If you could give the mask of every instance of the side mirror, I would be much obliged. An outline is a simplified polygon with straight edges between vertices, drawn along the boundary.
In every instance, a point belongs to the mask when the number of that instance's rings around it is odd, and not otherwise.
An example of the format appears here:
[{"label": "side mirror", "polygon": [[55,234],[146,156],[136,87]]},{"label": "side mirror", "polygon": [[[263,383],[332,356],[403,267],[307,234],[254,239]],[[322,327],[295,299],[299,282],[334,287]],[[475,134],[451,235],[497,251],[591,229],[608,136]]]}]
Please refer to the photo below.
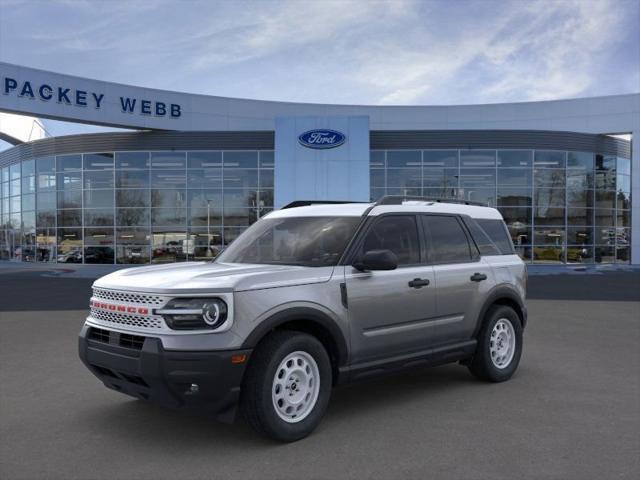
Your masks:
[{"label": "side mirror", "polygon": [[384,249],[385,250],[371,250],[366,252],[361,258],[354,262],[352,266],[358,270],[362,271],[379,270],[393,270],[397,268],[398,264],[398,260],[396,255],[392,251]]}]

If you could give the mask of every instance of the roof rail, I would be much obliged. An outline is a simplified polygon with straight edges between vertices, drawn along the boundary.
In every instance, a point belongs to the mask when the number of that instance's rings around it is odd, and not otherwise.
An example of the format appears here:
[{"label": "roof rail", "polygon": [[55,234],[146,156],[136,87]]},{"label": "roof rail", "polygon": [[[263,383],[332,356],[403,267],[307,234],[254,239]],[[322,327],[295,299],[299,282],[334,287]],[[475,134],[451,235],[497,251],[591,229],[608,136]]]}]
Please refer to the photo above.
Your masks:
[{"label": "roof rail", "polygon": [[383,205],[400,205],[404,202],[409,201],[419,201],[439,203],[461,204],[487,207],[488,205],[485,203],[445,197],[432,197],[412,196],[390,195],[386,195],[375,202],[374,206]]},{"label": "roof rail", "polygon": [[362,203],[370,203],[368,202],[364,202],[345,200],[347,201],[329,200],[296,200],[280,208],[282,209],[286,209],[307,206],[315,205],[332,204],[339,204]]}]

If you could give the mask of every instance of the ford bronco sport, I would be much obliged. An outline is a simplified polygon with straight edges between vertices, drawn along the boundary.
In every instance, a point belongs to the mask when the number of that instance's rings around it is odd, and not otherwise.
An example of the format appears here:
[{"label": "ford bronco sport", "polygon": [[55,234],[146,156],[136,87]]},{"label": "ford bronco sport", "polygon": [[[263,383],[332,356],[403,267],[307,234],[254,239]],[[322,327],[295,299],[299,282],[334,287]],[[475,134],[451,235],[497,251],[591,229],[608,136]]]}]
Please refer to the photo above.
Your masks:
[{"label": "ford bronco sport", "polygon": [[79,337],[79,354],[83,362],[108,388],[170,407],[199,404],[215,411],[222,420],[232,421],[238,403],[252,428],[280,441],[295,441],[311,433],[323,417],[334,385],[401,368],[457,362],[467,366],[473,375],[489,382],[509,380],[518,366],[522,350],[522,334],[527,318],[525,303],[526,267],[516,254],[500,213],[496,209],[463,203],[386,197],[375,203],[295,202],[258,220],[212,262],[194,262],[123,269],[105,276],[94,282],[89,315]]}]

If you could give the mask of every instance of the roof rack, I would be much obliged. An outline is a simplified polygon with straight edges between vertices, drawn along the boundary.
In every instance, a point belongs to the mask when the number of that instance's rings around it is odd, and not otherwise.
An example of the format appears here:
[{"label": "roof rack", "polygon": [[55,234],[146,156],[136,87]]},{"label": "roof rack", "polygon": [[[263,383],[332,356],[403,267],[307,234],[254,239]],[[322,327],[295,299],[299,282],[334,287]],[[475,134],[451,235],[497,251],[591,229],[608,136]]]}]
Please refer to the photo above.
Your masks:
[{"label": "roof rack", "polygon": [[486,207],[489,206],[485,203],[452,198],[444,197],[432,197],[412,196],[390,195],[386,195],[375,202],[374,206],[383,205],[400,205],[407,201],[418,201],[440,203],[461,204],[465,205],[482,206]]},{"label": "roof rack", "polygon": [[282,209],[286,209],[307,206],[315,205],[332,204],[339,204],[362,203],[370,203],[368,202],[364,202],[348,200],[343,201],[333,200],[296,200],[280,208]]}]

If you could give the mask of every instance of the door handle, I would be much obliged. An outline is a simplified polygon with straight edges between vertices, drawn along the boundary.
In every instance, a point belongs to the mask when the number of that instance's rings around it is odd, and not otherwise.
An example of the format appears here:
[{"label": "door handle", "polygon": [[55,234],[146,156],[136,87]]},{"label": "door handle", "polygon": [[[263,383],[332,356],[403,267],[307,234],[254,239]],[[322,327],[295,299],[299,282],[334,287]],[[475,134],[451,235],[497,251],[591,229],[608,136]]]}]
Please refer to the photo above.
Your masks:
[{"label": "door handle", "polygon": [[408,282],[408,286],[412,288],[420,288],[424,286],[428,286],[430,282],[428,279],[423,279],[417,278],[413,280]]},{"label": "door handle", "polygon": [[487,275],[475,272],[470,278],[471,281],[478,282],[482,281],[487,279]]}]

